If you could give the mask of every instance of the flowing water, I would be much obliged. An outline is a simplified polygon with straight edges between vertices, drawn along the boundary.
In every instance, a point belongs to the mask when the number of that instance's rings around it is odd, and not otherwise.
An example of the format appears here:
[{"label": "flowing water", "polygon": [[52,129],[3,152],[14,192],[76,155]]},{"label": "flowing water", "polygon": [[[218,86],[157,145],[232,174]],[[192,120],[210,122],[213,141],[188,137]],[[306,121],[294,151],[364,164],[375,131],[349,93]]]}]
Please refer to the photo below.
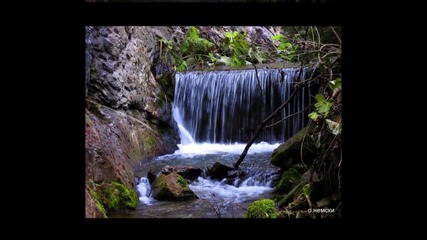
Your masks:
[{"label": "flowing water", "polygon": [[[216,180],[211,180],[204,172],[216,162],[231,166],[236,162],[245,147],[248,140],[262,120],[270,114],[287,99],[293,90],[293,84],[299,73],[299,69],[259,69],[257,79],[255,70],[199,72],[177,73],[176,77],[175,94],[173,116],[177,124],[181,140],[176,153],[157,157],[144,163],[144,177],[149,170],[158,174],[165,165],[182,166],[192,166],[204,170],[202,176],[190,183],[189,188],[195,192],[199,199],[183,201],[158,201],[152,198],[152,190],[147,178],[143,177],[139,181],[137,187],[140,203],[135,212],[113,214],[109,217],[154,218],[215,218],[219,216],[223,218],[241,218],[249,204],[258,199],[271,197],[273,189],[271,185],[274,179],[278,177],[277,173],[278,169],[270,164],[272,151],[283,142],[305,126],[307,121],[304,117],[310,109],[304,110],[310,103],[310,88],[304,88],[273,122],[278,122],[274,126],[264,130],[255,143],[250,148],[247,156],[239,167],[247,174],[240,178]],[[303,112],[287,121],[279,122],[282,118],[299,111]],[[309,75],[309,71],[304,69],[302,73],[303,79]]]}]

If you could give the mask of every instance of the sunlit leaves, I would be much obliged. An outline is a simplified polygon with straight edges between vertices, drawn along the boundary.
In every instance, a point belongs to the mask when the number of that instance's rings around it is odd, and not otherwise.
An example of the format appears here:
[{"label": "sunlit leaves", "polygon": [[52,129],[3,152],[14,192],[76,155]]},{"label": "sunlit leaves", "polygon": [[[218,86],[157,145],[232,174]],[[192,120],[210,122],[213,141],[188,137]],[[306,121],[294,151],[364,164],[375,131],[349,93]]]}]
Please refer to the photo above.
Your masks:
[{"label": "sunlit leaves", "polygon": [[297,47],[292,44],[284,35],[280,34],[277,34],[271,37],[274,40],[279,42],[277,48],[277,52],[280,57],[284,59],[289,61],[293,61],[295,53],[296,53]]},{"label": "sunlit leaves", "polygon": [[313,112],[309,114],[308,117],[315,121],[317,121],[317,120],[320,115],[316,112]]},{"label": "sunlit leaves", "polygon": [[317,110],[319,113],[323,113],[325,117],[329,114],[329,111],[332,106],[332,100],[326,100],[324,96],[320,93],[316,95],[315,98],[317,101],[315,104],[315,106]]}]

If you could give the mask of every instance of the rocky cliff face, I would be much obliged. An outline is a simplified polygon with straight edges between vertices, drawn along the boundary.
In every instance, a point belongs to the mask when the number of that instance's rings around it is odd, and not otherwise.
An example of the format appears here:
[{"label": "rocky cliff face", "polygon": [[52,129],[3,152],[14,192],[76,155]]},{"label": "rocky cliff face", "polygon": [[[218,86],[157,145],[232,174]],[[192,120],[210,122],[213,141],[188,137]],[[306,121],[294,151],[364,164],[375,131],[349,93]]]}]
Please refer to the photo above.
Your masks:
[{"label": "rocky cliff face", "polygon": [[[163,27],[86,27],[86,77],[85,81],[86,91],[86,181],[87,187],[96,191],[96,186],[116,181],[132,189],[135,185],[134,167],[143,160],[154,156],[173,152],[176,148],[179,138],[173,126],[171,107],[172,97],[165,92],[172,92],[168,88],[173,88],[173,74],[171,69],[159,60],[158,37],[168,37],[173,28]],[[87,208],[97,206],[88,203]],[[87,218],[95,215],[87,213]],[[90,209],[86,212],[96,212]],[[87,198],[87,203],[92,200]]]},{"label": "rocky cliff face", "polygon": [[[175,151],[179,138],[174,126],[171,103],[173,99],[174,85],[174,71],[160,59],[159,38],[178,41],[184,37],[185,27],[94,27],[88,26],[86,30],[86,73],[85,77],[86,99],[86,217],[99,217],[103,215],[99,205],[108,204],[108,194],[103,194],[101,189],[110,189],[115,184],[119,183],[130,189],[134,189],[135,185],[135,177],[135,169],[145,159]],[[265,44],[271,44],[271,31],[262,27],[199,27],[199,29],[207,33],[219,42],[221,33],[232,30],[242,30],[248,32],[249,41]]]}]

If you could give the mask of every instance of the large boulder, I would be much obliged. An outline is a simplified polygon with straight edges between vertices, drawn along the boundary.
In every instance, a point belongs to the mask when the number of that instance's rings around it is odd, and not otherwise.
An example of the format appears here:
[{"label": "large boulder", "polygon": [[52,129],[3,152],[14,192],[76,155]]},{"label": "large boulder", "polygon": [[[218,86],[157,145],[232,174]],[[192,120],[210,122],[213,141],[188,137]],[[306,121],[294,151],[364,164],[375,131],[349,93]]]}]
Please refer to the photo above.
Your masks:
[{"label": "large boulder", "polygon": [[195,168],[191,166],[174,166],[166,165],[162,170],[162,174],[168,175],[169,174],[173,172],[175,172],[180,175],[187,180],[188,180],[192,181],[197,179],[198,177],[202,175],[202,169],[198,168]]},{"label": "large boulder", "polygon": [[153,197],[158,200],[182,200],[193,199],[198,198],[194,193],[189,187],[188,182],[181,176],[175,172],[173,172],[167,175],[162,174],[153,182],[154,188],[154,192]]},{"label": "large boulder", "polygon": [[218,162],[215,162],[213,166],[209,169],[208,170],[208,175],[209,175],[211,179],[219,179],[228,178],[229,176],[229,172],[233,170],[234,170],[234,168],[224,165]]},{"label": "large boulder", "polygon": [[[305,127],[292,137],[275,149],[272,155],[271,163],[276,166],[286,170],[290,168],[292,164],[301,163],[301,145],[305,135],[308,131],[308,127]],[[313,149],[308,149],[310,146],[309,141],[311,140],[307,137],[305,138],[302,154],[304,163],[307,164],[312,162],[314,156]]]}]

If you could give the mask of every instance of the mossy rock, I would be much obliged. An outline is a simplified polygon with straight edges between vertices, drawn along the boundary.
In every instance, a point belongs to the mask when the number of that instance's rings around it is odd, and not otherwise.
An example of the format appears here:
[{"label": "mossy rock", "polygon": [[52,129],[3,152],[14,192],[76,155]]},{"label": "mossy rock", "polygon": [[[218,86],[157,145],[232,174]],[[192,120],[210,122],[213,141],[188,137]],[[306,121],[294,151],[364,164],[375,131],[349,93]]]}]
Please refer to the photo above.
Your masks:
[{"label": "mossy rock", "polygon": [[298,184],[290,191],[279,201],[278,206],[279,208],[287,205],[293,201],[294,201],[294,199],[302,193],[304,185],[302,184]]},{"label": "mossy rock", "polygon": [[[291,167],[291,165],[301,162],[301,145],[305,135],[309,131],[308,127],[305,127],[292,137],[275,149],[272,155],[271,163],[274,165],[283,169],[287,169]],[[312,144],[309,142],[309,138],[306,137],[302,153],[304,161],[306,164],[311,162],[314,156],[314,154],[307,148]]]},{"label": "mossy rock", "polygon": [[167,175],[161,174],[153,183],[154,188],[153,191],[153,198],[160,200],[182,200],[198,198],[190,188],[188,182],[181,176],[175,172],[173,172]]},{"label": "mossy rock", "polygon": [[89,188],[89,193],[91,196],[94,202],[97,209],[102,213],[102,217],[107,218],[106,211],[103,205],[100,201],[100,197],[98,193],[91,188]]},{"label": "mossy rock", "polygon": [[102,195],[102,202],[107,211],[123,209],[129,209],[136,210],[138,203],[138,197],[135,191],[127,187],[120,183],[116,182],[112,182],[111,184],[106,184],[101,187],[100,195]]},{"label": "mossy rock", "polygon": [[276,210],[274,201],[270,199],[260,199],[250,204],[248,208],[247,213],[242,217],[247,218],[277,218],[278,214],[280,213]]},{"label": "mossy rock", "polygon": [[275,191],[281,193],[287,193],[293,189],[299,182],[300,181],[302,168],[298,165],[292,167],[288,170],[284,172],[281,179],[275,188]]}]

